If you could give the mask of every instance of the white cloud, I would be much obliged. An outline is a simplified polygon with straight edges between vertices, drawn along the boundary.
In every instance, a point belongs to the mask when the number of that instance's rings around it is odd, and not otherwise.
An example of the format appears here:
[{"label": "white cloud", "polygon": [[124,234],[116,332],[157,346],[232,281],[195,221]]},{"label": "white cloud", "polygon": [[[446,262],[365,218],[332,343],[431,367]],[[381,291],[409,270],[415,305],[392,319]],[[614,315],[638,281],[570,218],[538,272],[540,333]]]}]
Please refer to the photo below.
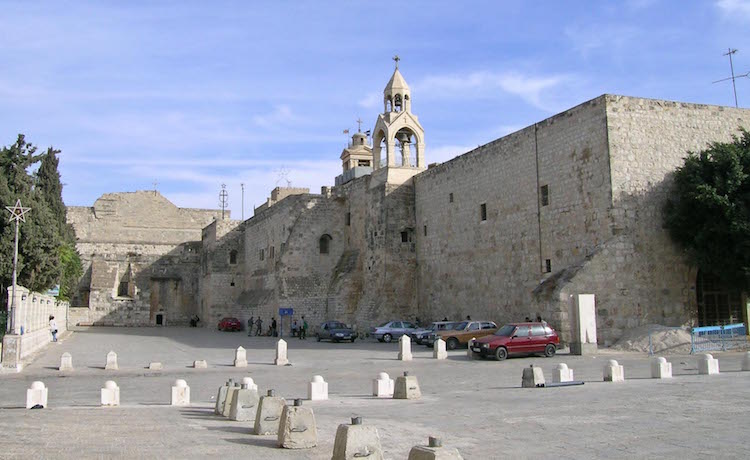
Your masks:
[{"label": "white cloud", "polygon": [[375,109],[379,108],[382,103],[382,94],[374,92],[368,94],[361,100],[358,103],[359,106],[364,108],[371,109]]},{"label": "white cloud", "polygon": [[480,71],[462,75],[441,75],[428,77],[415,85],[422,97],[433,95],[459,94],[463,97],[486,97],[498,91],[517,96],[533,106],[546,111],[554,112],[556,108],[550,107],[544,100],[543,93],[560,85],[572,77],[566,75],[534,76],[525,75],[517,72],[507,72],[499,73],[484,71]]},{"label": "white cloud", "polygon": [[254,124],[260,127],[269,129],[272,128],[277,128],[283,126],[287,126],[294,123],[298,123],[303,121],[303,118],[293,113],[290,107],[283,105],[277,105],[272,112],[255,115],[251,119]]},{"label": "white cloud", "polygon": [[604,24],[597,26],[586,24],[585,26],[575,27],[576,26],[566,27],[564,31],[566,37],[572,42],[573,48],[576,51],[584,58],[588,57],[593,53],[597,51],[601,51],[608,54],[619,54],[625,49],[636,41],[643,31],[633,26],[613,24]]},{"label": "white cloud", "polygon": [[750,0],[718,0],[715,5],[721,10],[725,17],[732,19],[739,19],[747,21],[750,21]]}]

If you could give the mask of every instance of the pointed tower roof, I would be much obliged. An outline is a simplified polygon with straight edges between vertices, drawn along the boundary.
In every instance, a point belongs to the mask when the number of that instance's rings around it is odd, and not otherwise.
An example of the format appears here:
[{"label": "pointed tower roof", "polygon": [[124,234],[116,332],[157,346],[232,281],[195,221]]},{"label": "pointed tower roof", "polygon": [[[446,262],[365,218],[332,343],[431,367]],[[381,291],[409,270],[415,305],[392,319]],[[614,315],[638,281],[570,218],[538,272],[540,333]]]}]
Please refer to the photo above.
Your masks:
[{"label": "pointed tower roof", "polygon": [[393,74],[385,88],[383,92],[387,94],[400,93],[406,93],[411,90],[400,72],[397,66]]}]

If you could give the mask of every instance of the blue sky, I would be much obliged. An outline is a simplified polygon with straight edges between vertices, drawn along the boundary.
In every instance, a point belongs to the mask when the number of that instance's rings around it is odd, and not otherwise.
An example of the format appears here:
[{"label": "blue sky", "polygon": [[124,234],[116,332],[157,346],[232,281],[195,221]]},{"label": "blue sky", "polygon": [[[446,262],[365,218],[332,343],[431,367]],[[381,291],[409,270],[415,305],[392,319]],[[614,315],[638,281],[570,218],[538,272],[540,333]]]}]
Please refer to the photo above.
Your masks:
[{"label": "blue sky", "polygon": [[[19,132],[41,148],[51,145],[62,150],[60,165],[67,205],[91,205],[102,193],[156,188],[174,203],[184,207],[217,207],[221,183],[226,183],[233,218],[241,218],[241,183],[245,183],[245,219],[263,202],[273,187],[288,183],[317,192],[341,171],[339,156],[347,140],[343,129],[356,130],[356,118],[361,117],[364,129],[371,129],[382,106],[382,91],[393,70],[393,54],[401,56],[400,71],[412,88],[412,107],[426,131],[427,162],[440,162],[604,93],[734,106],[731,83],[711,83],[730,74],[726,48],[737,48],[733,63],[737,74],[750,72],[750,0],[682,1],[635,0],[618,2],[496,1],[234,1],[75,1],[33,2],[0,0],[0,145],[12,144]],[[740,107],[750,107],[750,78],[736,81]]]}]

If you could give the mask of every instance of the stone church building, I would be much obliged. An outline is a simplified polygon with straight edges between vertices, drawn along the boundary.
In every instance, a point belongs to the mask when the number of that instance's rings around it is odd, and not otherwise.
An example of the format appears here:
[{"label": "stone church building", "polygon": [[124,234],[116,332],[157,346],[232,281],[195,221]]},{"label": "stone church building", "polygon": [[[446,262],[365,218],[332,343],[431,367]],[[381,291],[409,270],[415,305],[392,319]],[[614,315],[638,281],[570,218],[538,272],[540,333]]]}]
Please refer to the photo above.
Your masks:
[{"label": "stone church building", "polygon": [[303,189],[277,188],[251,218],[243,222],[221,219],[220,211],[177,208],[156,192],[104,194],[92,207],[69,207],[69,219],[75,228],[86,271],[74,309],[81,323],[138,325],[183,324],[195,313],[211,328],[224,316],[262,317],[267,324],[280,308],[294,308],[297,319],[303,314],[312,325],[332,318],[356,325],[361,330],[390,319],[486,319],[502,323],[540,315],[569,339],[571,327],[571,294],[595,293],[599,342],[607,346],[627,329],[650,323],[669,325],[745,322],[747,316],[745,296],[691,267],[663,228],[662,209],[670,189],[671,175],[689,151],[699,151],[713,141],[728,141],[741,127],[750,128],[750,110],[609,95],[600,96],[438,165],[427,165],[426,134],[412,108],[411,90],[397,67],[383,92],[383,112],[377,116],[371,138],[358,131],[341,154],[342,174],[318,195]]}]

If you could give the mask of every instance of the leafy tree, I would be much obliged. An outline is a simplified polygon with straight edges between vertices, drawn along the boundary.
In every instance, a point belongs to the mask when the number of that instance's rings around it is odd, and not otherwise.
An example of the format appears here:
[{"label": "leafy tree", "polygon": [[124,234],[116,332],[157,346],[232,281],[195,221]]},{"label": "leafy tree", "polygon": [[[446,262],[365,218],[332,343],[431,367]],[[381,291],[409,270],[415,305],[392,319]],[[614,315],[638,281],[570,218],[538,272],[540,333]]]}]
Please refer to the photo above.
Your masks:
[{"label": "leafy tree", "polygon": [[741,128],[741,137],[733,136],[733,142],[710,144],[708,148],[698,153],[690,153],[683,164],[675,173],[674,187],[665,207],[665,222],[673,240],[686,250],[689,258],[696,266],[717,276],[726,283],[736,284],[744,288],[750,287],[750,132]]},{"label": "leafy tree", "polygon": [[59,251],[59,258],[61,266],[61,274],[59,295],[58,299],[70,301],[74,294],[78,281],[83,273],[80,257],[73,244],[67,243],[60,246]]}]

